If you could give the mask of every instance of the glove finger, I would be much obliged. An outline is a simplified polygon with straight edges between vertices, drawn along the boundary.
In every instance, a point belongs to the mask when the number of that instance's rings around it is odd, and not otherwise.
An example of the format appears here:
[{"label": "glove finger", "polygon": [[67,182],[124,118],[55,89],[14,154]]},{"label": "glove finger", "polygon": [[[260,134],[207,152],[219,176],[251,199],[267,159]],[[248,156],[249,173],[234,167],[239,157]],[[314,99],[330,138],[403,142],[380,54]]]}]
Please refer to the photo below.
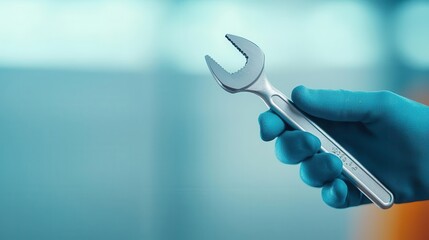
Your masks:
[{"label": "glove finger", "polygon": [[355,92],[343,90],[317,90],[309,89],[303,86],[297,86],[292,93],[292,99],[297,107],[311,115],[316,117],[333,121],[352,121],[371,122],[377,119],[389,103],[391,94],[387,91],[383,92]]},{"label": "glove finger", "polygon": [[259,115],[258,120],[260,127],[260,135],[262,140],[266,141],[270,141],[279,136],[286,128],[286,124],[282,121],[280,117],[273,112],[269,110]]},{"label": "glove finger", "polygon": [[284,163],[289,164],[295,164],[300,162],[307,158],[312,156],[320,150],[321,144],[319,139],[310,133],[298,130],[292,131],[286,131],[278,137],[275,146],[276,155],[279,160]]},{"label": "glove finger", "polygon": [[319,153],[306,160],[301,163],[300,172],[301,179],[307,184],[314,187],[321,187],[325,184],[332,181],[337,177],[339,177],[342,171],[342,162],[339,158],[332,154],[326,153]]},{"label": "glove finger", "polygon": [[360,205],[370,203],[369,199],[364,196],[359,190],[348,181],[338,178],[334,180],[334,181],[323,186],[322,191],[322,197],[324,202],[328,205],[335,208],[346,208]]}]

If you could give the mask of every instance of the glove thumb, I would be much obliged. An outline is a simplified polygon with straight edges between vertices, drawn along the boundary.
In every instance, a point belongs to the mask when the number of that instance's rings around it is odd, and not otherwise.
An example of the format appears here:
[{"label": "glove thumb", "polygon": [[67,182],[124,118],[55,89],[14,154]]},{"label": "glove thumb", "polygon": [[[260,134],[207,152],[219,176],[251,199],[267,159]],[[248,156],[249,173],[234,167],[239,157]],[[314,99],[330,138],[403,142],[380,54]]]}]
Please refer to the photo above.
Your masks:
[{"label": "glove thumb", "polygon": [[355,92],[343,90],[319,90],[309,89],[303,86],[297,86],[292,93],[292,100],[298,108],[311,115],[320,118],[333,121],[359,122],[372,122],[382,113],[382,102],[380,98],[383,96],[382,92]]}]

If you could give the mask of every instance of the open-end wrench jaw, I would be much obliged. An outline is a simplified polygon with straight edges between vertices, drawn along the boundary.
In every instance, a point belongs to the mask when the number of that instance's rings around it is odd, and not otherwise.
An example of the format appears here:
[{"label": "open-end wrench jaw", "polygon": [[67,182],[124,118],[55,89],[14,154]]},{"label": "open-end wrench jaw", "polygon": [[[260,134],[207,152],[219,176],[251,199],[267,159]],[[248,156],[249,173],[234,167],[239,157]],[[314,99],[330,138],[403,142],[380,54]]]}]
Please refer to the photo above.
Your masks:
[{"label": "open-end wrench jaw", "polygon": [[244,38],[230,34],[228,34],[225,36],[246,58],[246,63],[243,68],[233,73],[229,73],[214,60],[208,55],[205,56],[206,62],[213,76],[223,89],[229,92],[234,93],[239,92],[244,90],[255,82],[259,78],[262,73],[264,69],[265,57],[263,52],[257,45],[250,41]]}]

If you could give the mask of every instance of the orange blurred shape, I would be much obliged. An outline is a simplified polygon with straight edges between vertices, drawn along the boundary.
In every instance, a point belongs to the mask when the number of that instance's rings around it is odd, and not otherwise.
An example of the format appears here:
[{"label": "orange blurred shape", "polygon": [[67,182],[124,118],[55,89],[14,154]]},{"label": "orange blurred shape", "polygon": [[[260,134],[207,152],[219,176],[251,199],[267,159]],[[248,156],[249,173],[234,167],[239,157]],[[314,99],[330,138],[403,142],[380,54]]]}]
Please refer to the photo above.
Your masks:
[{"label": "orange blurred shape", "polygon": [[418,202],[394,205],[391,209],[387,210],[376,209],[375,207],[370,207],[361,218],[359,229],[354,234],[354,239],[383,240],[429,240],[429,201],[424,201],[422,202]]}]

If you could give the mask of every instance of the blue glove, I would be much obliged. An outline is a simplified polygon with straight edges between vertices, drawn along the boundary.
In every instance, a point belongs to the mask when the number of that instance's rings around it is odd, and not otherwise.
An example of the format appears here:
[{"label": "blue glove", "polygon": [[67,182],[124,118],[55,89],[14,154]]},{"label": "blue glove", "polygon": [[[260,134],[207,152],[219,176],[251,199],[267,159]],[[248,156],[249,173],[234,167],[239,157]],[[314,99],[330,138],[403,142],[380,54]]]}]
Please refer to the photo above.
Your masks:
[{"label": "blue glove", "polygon": [[[342,90],[313,90],[300,86],[292,91],[292,100],[298,108],[310,115],[312,119],[347,150],[394,194],[395,203],[403,203],[429,199],[429,107],[387,91],[375,92],[354,92]],[[322,187],[322,197],[325,203],[336,208],[345,208],[370,202],[358,189],[340,175],[342,171],[342,161],[332,154],[319,152],[321,145],[320,140],[310,133],[292,129],[288,126],[272,111],[268,111],[258,116],[261,130],[261,138],[266,141],[277,139],[275,146],[277,158],[284,163],[291,164],[301,163],[300,168],[300,176],[306,184],[316,187]]]}]

